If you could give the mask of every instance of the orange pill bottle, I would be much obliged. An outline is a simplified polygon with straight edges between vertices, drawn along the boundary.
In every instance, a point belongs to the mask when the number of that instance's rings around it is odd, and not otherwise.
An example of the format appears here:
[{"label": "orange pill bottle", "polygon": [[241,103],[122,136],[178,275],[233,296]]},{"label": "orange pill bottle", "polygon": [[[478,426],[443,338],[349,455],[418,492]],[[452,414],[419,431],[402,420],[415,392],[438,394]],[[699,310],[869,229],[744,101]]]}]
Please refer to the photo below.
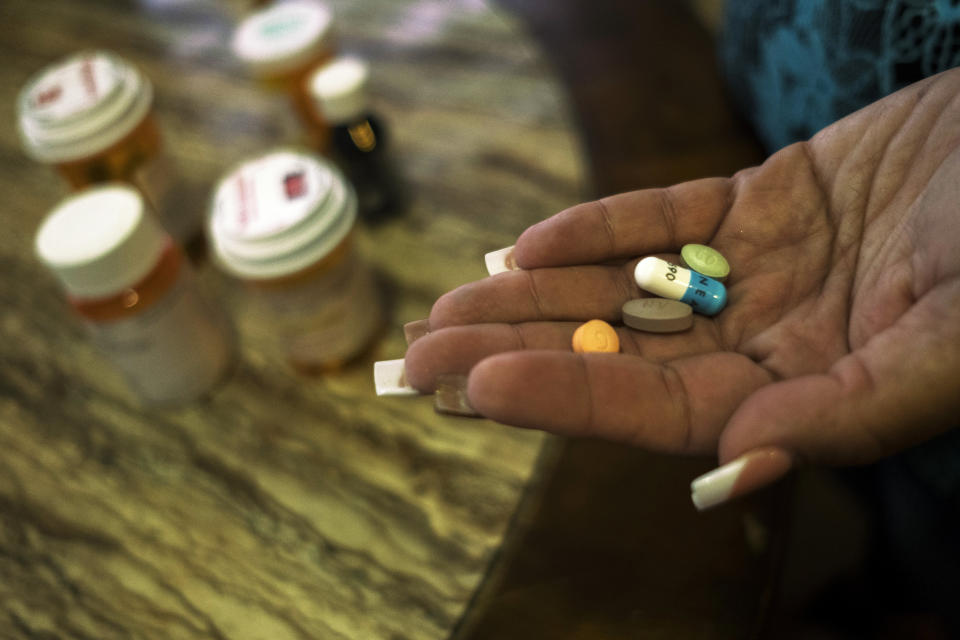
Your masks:
[{"label": "orange pill bottle", "polygon": [[280,149],[238,165],[219,182],[214,195],[208,222],[210,243],[217,263],[228,273],[245,283],[249,312],[267,320],[258,324],[269,327],[269,333],[257,337],[267,342],[267,348],[285,356],[298,372],[315,373],[337,368],[360,353],[371,342],[382,322],[381,304],[370,267],[361,258],[354,244],[358,202],[351,186],[335,166],[321,157],[290,149]]},{"label": "orange pill bottle", "polygon": [[232,357],[232,332],[222,313],[199,294],[190,267],[177,244],[159,226],[139,191],[130,186],[117,183],[92,187],[65,199],[45,218],[38,231],[35,244],[38,257],[59,280],[73,308],[99,349],[123,374],[133,391],[147,404],[181,404],[202,395],[220,379]]},{"label": "orange pill bottle", "polygon": [[232,41],[233,54],[246,66],[250,73],[270,89],[287,94],[297,115],[306,130],[308,146],[323,153],[329,145],[329,126],[322,116],[314,109],[307,85],[310,74],[334,56],[333,15],[325,5],[314,0],[290,0],[253,12],[237,26]]},{"label": "orange pill bottle", "polygon": [[25,151],[35,160],[53,166],[74,190],[109,181],[124,181],[136,185],[148,199],[166,230],[179,241],[186,241],[202,230],[202,215],[180,203],[177,173],[169,157],[163,152],[161,136],[152,110],[153,92],[151,82],[134,67],[111,53],[103,51],[83,51],[45,68],[30,80],[20,93],[18,101],[19,130]]}]

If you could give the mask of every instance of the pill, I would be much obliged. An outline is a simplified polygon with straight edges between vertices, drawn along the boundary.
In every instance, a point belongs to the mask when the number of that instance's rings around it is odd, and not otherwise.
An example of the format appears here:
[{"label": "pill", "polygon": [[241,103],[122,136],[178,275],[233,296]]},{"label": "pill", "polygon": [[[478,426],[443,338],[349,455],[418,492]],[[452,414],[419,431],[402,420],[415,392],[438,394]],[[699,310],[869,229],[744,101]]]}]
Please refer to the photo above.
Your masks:
[{"label": "pill", "polygon": [[622,306],[622,318],[625,325],[635,329],[648,332],[663,333],[679,332],[689,329],[693,322],[693,314],[691,306],[680,301],[663,298],[645,298],[630,300]]},{"label": "pill", "polygon": [[730,273],[730,267],[723,255],[711,247],[699,244],[687,244],[682,247],[680,255],[681,259],[681,265],[699,273],[715,279],[722,282]]},{"label": "pill", "polygon": [[619,339],[615,329],[603,320],[590,320],[579,327],[574,333],[572,341],[573,350],[578,353],[600,352],[617,353],[620,348]]},{"label": "pill", "polygon": [[634,274],[637,285],[643,290],[665,298],[681,301],[691,306],[695,312],[711,317],[722,310],[726,303],[727,297],[725,286],[714,279],[653,256],[642,259],[636,266]]}]

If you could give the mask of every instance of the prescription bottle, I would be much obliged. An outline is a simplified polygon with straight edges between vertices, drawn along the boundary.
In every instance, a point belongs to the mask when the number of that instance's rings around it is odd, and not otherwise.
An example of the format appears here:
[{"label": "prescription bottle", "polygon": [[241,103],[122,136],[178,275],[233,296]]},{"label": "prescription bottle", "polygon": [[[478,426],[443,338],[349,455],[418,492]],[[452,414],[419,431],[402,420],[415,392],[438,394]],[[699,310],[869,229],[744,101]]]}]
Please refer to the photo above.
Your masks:
[{"label": "prescription bottle", "polygon": [[381,323],[381,309],[372,272],[354,248],[357,208],[354,190],[333,164],[317,156],[290,149],[280,149],[239,165],[222,179],[214,192],[208,224],[210,241],[216,262],[227,272],[246,283],[253,309],[267,317],[270,335],[263,337],[301,373],[315,373],[334,369],[361,352],[369,344]]},{"label": "prescription bottle", "polygon": [[125,377],[133,391],[148,404],[179,404],[200,396],[220,379],[231,358],[231,331],[223,315],[199,294],[190,268],[178,245],[160,227],[141,194],[130,186],[116,183],[92,187],[66,198],[43,220],[36,237],[36,254],[59,280],[75,313],[81,318],[93,341]]},{"label": "prescription bottle", "polygon": [[364,60],[353,57],[341,57],[334,60],[314,71],[309,78],[308,86],[314,107],[331,126],[331,139],[330,154],[343,169],[356,190],[360,215],[367,222],[379,222],[400,213],[403,205],[401,183],[388,151],[387,133],[384,124],[371,110],[368,104],[367,88],[370,69]]},{"label": "prescription bottle", "polygon": [[152,109],[152,84],[135,67],[106,51],[84,51],[53,64],[37,73],[21,91],[18,101],[19,130],[25,151],[35,160],[54,167],[73,189],[81,189],[95,183],[122,181],[135,184],[147,198],[166,230],[177,240],[186,242],[202,229],[201,215],[180,203],[177,173],[170,159],[163,151],[161,137]]},{"label": "prescription bottle", "polygon": [[325,120],[313,109],[306,85],[310,73],[333,57],[333,17],[329,9],[323,4],[314,0],[290,0],[253,12],[237,26],[232,42],[233,53],[265,87],[288,95],[294,110],[306,129],[307,145],[323,153],[329,144],[329,128]]}]

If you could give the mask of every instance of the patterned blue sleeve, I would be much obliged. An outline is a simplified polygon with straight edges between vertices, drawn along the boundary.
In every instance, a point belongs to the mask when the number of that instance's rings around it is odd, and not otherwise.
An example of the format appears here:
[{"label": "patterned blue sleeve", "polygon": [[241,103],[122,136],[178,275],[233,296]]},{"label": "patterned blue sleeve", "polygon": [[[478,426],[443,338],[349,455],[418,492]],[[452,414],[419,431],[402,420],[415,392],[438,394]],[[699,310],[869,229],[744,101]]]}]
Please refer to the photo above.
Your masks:
[{"label": "patterned blue sleeve", "polygon": [[728,0],[719,56],[734,101],[770,152],[808,137],[830,123],[904,86],[960,64],[960,1],[947,0]]}]

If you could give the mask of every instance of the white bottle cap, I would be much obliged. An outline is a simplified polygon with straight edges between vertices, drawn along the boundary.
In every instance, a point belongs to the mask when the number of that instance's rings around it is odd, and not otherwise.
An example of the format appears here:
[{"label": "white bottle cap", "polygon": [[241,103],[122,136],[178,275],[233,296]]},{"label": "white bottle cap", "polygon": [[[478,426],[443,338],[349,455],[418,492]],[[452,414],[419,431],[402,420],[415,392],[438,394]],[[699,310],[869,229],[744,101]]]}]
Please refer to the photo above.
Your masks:
[{"label": "white bottle cap", "polygon": [[311,0],[290,0],[254,13],[241,22],[234,34],[232,48],[235,56],[245,63],[256,76],[273,76],[290,72],[307,63],[329,46],[332,34],[333,16],[329,9],[321,3]]},{"label": "white bottle cap", "polygon": [[209,219],[210,236],[216,257],[225,270],[237,276],[252,279],[270,279],[292,274],[313,264],[330,253],[351,230],[357,217],[356,195],[340,172],[329,162],[313,155],[282,149],[242,164],[221,180],[215,191]]},{"label": "white bottle cap", "polygon": [[152,102],[152,87],[148,80],[133,67],[111,54],[101,51],[86,51],[74,55],[42,70],[27,83],[18,98],[19,130],[27,153],[40,162],[57,163],[70,161],[93,155],[107,148],[131,132],[146,116]]},{"label": "white bottle cap", "polygon": [[359,58],[346,57],[337,59],[321,67],[313,73],[308,82],[309,92],[317,109],[328,123],[336,125],[352,121],[362,115],[367,106],[366,90],[369,73],[367,64]]},{"label": "white bottle cap", "polygon": [[143,197],[133,188],[125,185],[109,184],[87,189],[65,199],[45,218],[38,231],[35,245],[37,255],[54,273],[71,296],[83,299],[95,299],[109,297],[137,284],[150,273],[170,240],[145,207]]}]

